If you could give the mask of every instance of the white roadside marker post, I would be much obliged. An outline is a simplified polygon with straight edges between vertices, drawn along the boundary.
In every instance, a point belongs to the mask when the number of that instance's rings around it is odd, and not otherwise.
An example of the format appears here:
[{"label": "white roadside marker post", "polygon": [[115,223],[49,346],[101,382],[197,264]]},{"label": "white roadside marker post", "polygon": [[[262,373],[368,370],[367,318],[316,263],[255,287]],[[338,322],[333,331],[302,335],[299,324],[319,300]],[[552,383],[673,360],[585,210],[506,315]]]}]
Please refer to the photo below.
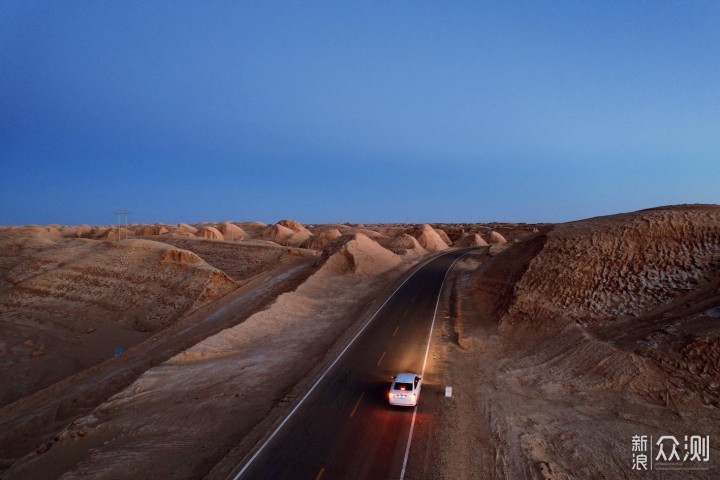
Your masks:
[{"label": "white roadside marker post", "polygon": [[452,397],[452,387],[450,386],[446,386],[445,391],[445,397]]}]

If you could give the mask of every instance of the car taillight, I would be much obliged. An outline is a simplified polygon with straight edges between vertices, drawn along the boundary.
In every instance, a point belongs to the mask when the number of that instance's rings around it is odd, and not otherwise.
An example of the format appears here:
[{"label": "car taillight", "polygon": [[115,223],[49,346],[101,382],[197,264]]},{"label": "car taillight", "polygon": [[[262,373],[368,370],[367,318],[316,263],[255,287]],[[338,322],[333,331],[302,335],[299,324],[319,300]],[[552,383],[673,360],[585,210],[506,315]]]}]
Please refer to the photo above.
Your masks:
[{"label": "car taillight", "polygon": [[416,394],[413,393],[411,396],[414,400],[416,398]]},{"label": "car taillight", "polygon": [[393,398],[395,397],[395,393],[394,395],[391,391],[389,394],[389,398]]}]

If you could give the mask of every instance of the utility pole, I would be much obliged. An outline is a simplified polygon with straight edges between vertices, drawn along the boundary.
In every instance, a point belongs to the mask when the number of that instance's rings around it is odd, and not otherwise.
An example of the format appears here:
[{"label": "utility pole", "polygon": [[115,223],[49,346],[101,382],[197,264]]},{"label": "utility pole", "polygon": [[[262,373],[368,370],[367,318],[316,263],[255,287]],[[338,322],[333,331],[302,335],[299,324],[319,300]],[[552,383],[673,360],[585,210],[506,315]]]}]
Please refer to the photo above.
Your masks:
[{"label": "utility pole", "polygon": [[125,239],[129,238],[128,237],[128,215],[132,213],[125,209],[123,210],[118,210],[115,212],[117,216],[118,234],[118,241],[122,240],[121,239],[121,233],[120,229],[121,223],[121,215],[125,215],[125,222],[126,234]]}]

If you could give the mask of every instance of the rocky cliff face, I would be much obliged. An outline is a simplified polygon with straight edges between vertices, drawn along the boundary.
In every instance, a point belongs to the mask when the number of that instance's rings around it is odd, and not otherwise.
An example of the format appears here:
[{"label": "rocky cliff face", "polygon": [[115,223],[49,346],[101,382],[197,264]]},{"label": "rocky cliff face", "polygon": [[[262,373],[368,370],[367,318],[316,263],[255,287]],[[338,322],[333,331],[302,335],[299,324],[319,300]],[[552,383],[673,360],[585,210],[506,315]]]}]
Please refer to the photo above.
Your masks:
[{"label": "rocky cliff face", "polygon": [[544,248],[531,262],[527,270],[514,289],[515,297],[511,310],[512,314],[556,316],[563,316],[576,319],[610,319],[621,316],[636,316],[672,301],[710,282],[720,271],[720,206],[689,206],[685,207],[668,207],[592,219],[560,225],[548,234]]}]

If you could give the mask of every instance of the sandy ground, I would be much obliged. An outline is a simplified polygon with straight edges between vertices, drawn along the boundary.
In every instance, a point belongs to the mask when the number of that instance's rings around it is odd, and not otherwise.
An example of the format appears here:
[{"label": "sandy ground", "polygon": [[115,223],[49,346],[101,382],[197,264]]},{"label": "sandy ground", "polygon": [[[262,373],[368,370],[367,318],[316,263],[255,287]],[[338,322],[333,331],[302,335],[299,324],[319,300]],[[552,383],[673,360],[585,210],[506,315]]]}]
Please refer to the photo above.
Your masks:
[{"label": "sandy ground", "polygon": [[[118,242],[104,240],[110,227],[0,227],[0,375],[7,380],[0,392],[0,406],[6,405],[49,386],[69,376],[110,359],[117,353],[139,344],[196,310],[215,301],[266,272],[291,266],[302,259],[316,257],[318,252],[251,240],[244,242],[208,240],[193,236],[179,237],[163,226],[155,225],[135,228],[135,232],[155,235]],[[195,228],[186,225],[178,230]]]},{"label": "sandy ground", "polygon": [[171,326],[158,332],[148,339],[118,356],[75,374],[42,390],[0,409],[0,449],[4,465],[8,466],[24,454],[35,449],[42,451],[52,445],[54,437],[75,419],[87,414],[109,397],[125,388],[144,372],[223,329],[240,323],[254,313],[265,308],[281,294],[295,289],[317,269],[316,261],[298,259],[297,263],[289,268],[281,267],[259,276],[220,300],[188,315]]},{"label": "sandy ground", "polygon": [[30,230],[12,231],[3,228],[0,233],[2,275],[0,282],[0,374],[6,381],[0,392],[0,407],[42,389],[70,375],[113,357],[116,349],[125,350],[149,338],[153,333],[171,325],[185,314],[218,299],[237,288],[237,284],[219,269],[213,267],[194,254],[158,242],[143,240],[116,242],[81,239],[67,239],[51,232],[38,232]]},{"label": "sandy ground", "polygon": [[74,418],[87,412],[137,378],[141,373],[224,328],[235,325],[277,298],[279,294],[295,288],[317,268],[319,255],[314,251],[289,248],[250,239],[246,242],[210,241],[192,236],[178,237],[157,225],[142,229],[147,237],[118,241],[106,241],[114,231],[108,227],[71,227],[49,226],[0,227],[0,373],[4,380],[0,385],[0,466],[4,469],[29,450],[41,449]]},{"label": "sandy ground", "polygon": [[311,256],[313,252],[303,249],[280,246],[271,242],[265,242],[249,240],[244,242],[221,242],[192,237],[182,238],[168,236],[166,237],[156,237],[157,241],[169,244],[196,254],[209,264],[221,270],[237,283],[241,285],[257,275],[287,263],[292,263],[298,257],[306,257]]}]

